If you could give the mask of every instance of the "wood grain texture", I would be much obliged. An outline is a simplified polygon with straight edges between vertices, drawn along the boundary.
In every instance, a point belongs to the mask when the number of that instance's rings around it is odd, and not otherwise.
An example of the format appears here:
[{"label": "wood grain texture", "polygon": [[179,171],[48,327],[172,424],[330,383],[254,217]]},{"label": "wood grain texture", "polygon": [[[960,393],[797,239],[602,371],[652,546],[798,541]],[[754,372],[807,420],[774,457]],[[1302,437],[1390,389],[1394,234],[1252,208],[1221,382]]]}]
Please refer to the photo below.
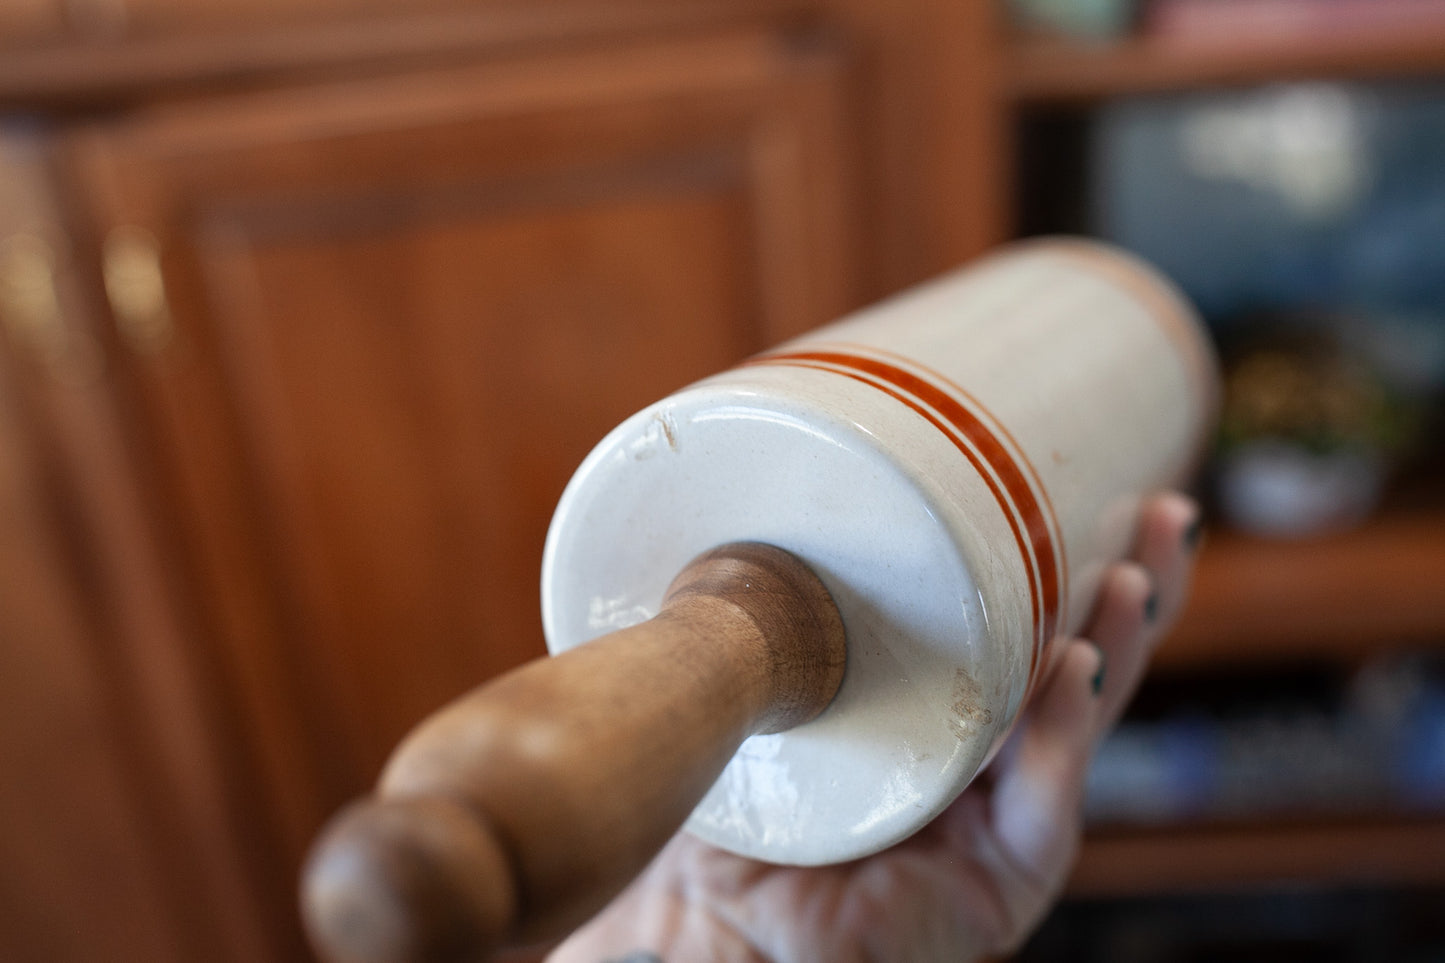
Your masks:
[{"label": "wood grain texture", "polygon": [[135,385],[155,481],[156,518],[176,548],[177,573],[236,713],[226,723],[257,770],[238,793],[275,864],[268,892],[287,892],[306,847],[326,815],[370,782],[395,742],[435,705],[543,651],[536,586],[546,526],[563,484],[591,446],[628,413],[685,384],[838,314],[853,301],[850,140],[842,83],[846,62],[830,47],[744,32],[156,107],[75,132],[68,156],[92,237],[135,224],[158,238],[175,337],[160,354],[118,353],[119,376]]},{"label": "wood grain texture", "polygon": [[63,3],[59,0],[11,0],[0,7],[0,47],[29,45],[41,42],[52,42],[65,35],[66,25]]},{"label": "wood grain texture", "polygon": [[0,772],[0,849],[5,855],[5,875],[0,887],[0,958],[21,963],[83,958],[102,945],[116,961],[178,963],[186,958],[185,925],[170,898],[167,861],[156,852],[144,788],[134,777],[131,734],[117,719],[114,687],[92,648],[94,631],[84,616],[81,589],[69,567],[33,448],[23,441],[15,407],[15,370],[4,354],[14,346],[0,343]]},{"label": "wood grain texture", "polygon": [[1180,37],[1138,37],[1097,45],[1072,44],[1053,40],[1022,40],[1008,47],[1002,60],[1006,95],[1020,104],[1084,104],[1117,96],[1277,83],[1294,80],[1335,79],[1372,80],[1445,74],[1445,25],[1424,26],[1416,25],[1300,36],[1282,33],[1253,37],[1239,34],[1203,40]]},{"label": "wood grain texture", "polygon": [[403,67],[417,69],[509,57],[518,52],[611,41],[627,43],[641,37],[793,21],[808,4],[803,0],[553,0],[539,3],[505,0],[478,3],[443,0],[404,4],[394,0],[232,0],[200,4],[177,0],[71,0],[73,29],[67,30],[57,7],[17,11],[11,46],[0,60],[0,105],[61,107],[111,105],[191,93],[312,81],[320,74],[366,76]]},{"label": "wood grain texture", "polygon": [[46,140],[31,133],[0,131],[0,242],[22,236],[52,252],[54,333],[38,343],[13,315],[8,296],[0,302],[0,585],[0,764],[7,775],[0,792],[0,847],[6,854],[6,881],[0,891],[0,958],[19,961],[104,957],[120,961],[236,960],[275,957],[280,947],[268,941],[247,848],[256,841],[238,831],[226,776],[243,765],[217,725],[216,690],[209,687],[169,582],[141,492],[145,475],[132,460],[115,382],[110,379],[80,256],[68,243],[46,162]]},{"label": "wood grain texture", "polygon": [[1155,665],[1173,671],[1215,665],[1326,658],[1355,663],[1392,650],[1433,647],[1445,633],[1445,513],[1438,508],[1391,512],[1357,529],[1339,534],[1296,540],[1274,540],[1224,532],[1206,541],[1192,594],[1179,626],[1160,648]]},{"label": "wood grain texture", "polygon": [[906,0],[884,4],[871,0],[826,0],[817,4],[821,19],[842,34],[858,51],[858,77],[853,89],[863,135],[862,179],[868,186],[863,214],[867,241],[862,296],[870,302],[964,263],[1011,237],[1011,136],[999,60],[1003,41],[1001,14],[997,3],[950,0]]},{"label": "wood grain texture", "polygon": [[387,766],[374,800],[351,807],[327,831],[310,862],[303,903],[313,939],[326,958],[337,962],[477,960],[508,938],[528,942],[561,935],[599,909],[642,869],[676,831],[747,735],[785,730],[813,718],[828,704],[841,681],[846,660],[843,624],[826,589],[801,562],[779,549],[743,543],[714,550],[690,564],[672,584],[656,618],[507,674],[439,712],[408,737]]}]

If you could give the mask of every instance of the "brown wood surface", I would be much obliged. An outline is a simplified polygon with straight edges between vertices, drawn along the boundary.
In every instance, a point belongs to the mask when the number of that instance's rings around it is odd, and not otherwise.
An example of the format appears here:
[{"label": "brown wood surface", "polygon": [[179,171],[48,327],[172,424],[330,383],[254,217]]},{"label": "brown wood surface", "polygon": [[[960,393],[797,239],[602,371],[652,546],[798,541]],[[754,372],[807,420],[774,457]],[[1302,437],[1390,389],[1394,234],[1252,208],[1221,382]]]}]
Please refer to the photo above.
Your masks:
[{"label": "brown wood surface", "polygon": [[[292,27],[345,17],[349,19],[394,12],[397,6],[396,0],[207,0],[203,4],[191,0],[104,0],[107,4],[120,10],[125,32],[139,36],[177,34],[245,28],[267,23]],[[423,14],[454,9],[463,5],[454,0],[412,0],[415,11]],[[469,6],[488,8],[493,13],[507,4],[483,1]]]},{"label": "brown wood surface", "polygon": [[1001,11],[995,3],[972,0],[901,0],[887,4],[869,0],[818,0],[815,5],[823,22],[837,30],[858,51],[858,76],[852,90],[861,117],[866,240],[862,297],[870,302],[965,262],[1011,237],[1011,123],[1001,85]]},{"label": "brown wood surface", "polygon": [[1068,887],[1069,896],[1094,898],[1122,898],[1210,892],[1230,892],[1248,888],[1321,883],[1369,886],[1438,886],[1445,882],[1445,820],[1376,814],[1365,818],[1328,820],[1306,818],[1227,825],[1179,826],[1092,833],[1085,841]]},{"label": "brown wood surface", "polygon": [[4,882],[0,884],[0,958],[19,963],[81,959],[103,945],[117,961],[179,962],[187,959],[184,921],[175,917],[165,862],[158,854],[143,785],[138,782],[125,732],[118,729],[114,690],[93,650],[93,634],[82,614],[81,591],[67,565],[35,455],[24,442],[14,403],[13,368],[0,362],[0,772],[0,848],[5,860]]},{"label": "brown wood surface", "polygon": [[1223,532],[1209,538],[1203,551],[1192,595],[1178,627],[1157,653],[1155,666],[1173,671],[1229,663],[1242,665],[1324,657],[1352,662],[1395,649],[1433,647],[1445,633],[1445,513],[1437,509],[1420,508],[1386,514],[1354,530],[1337,535],[1295,540],[1273,540]]},{"label": "brown wood surface", "polygon": [[302,854],[324,817],[373,779],[388,751],[415,721],[466,688],[543,651],[536,589],[545,528],[564,482],[592,445],[626,415],[676,388],[840,313],[853,302],[851,129],[843,86],[845,61],[828,47],[742,33],[158,107],[74,133],[68,155],[95,261],[116,228],[150,234],[159,251],[172,334],[165,342],[116,343],[115,365],[143,402],[136,428],[158,471],[151,495],[213,663],[227,683],[238,758],[257,760],[254,781],[238,791],[254,830],[275,835],[260,851],[272,893],[289,893]]},{"label": "brown wood surface", "polygon": [[448,0],[413,4],[390,0],[313,0],[295,4],[279,0],[245,0],[200,4],[179,0],[156,0],[145,9],[126,10],[125,0],[88,0],[89,14],[71,31],[41,43],[35,37],[8,50],[0,61],[0,106],[93,108],[184,93],[221,92],[239,85],[264,86],[307,81],[326,71],[360,75],[488,59],[561,46],[635,40],[638,36],[791,19],[804,0],[591,0],[463,2]]},{"label": "brown wood surface", "polygon": [[64,36],[67,25],[62,0],[10,0],[0,7],[0,47],[28,45],[55,41]]},{"label": "brown wood surface", "polygon": [[[145,474],[131,459],[77,257],[68,242],[45,163],[45,141],[37,135],[11,132],[0,138],[0,462],[4,464],[0,543],[0,764],[7,775],[0,788],[0,846],[6,859],[0,911],[0,957],[9,960],[260,960],[281,952],[266,936],[268,915],[243,855],[257,840],[240,832],[226,781],[243,763],[218,732],[214,690],[207,687],[168,584],[141,491]],[[17,297],[12,256],[16,242],[49,255],[48,308],[36,316],[34,297]]]},{"label": "brown wood surface", "polygon": [[[259,28],[312,29],[340,23],[357,24],[387,20],[398,23],[451,17],[454,23],[490,21],[501,26],[526,18],[535,23],[570,23],[584,26],[593,33],[609,20],[626,22],[630,12],[642,12],[663,22],[677,22],[684,18],[696,21],[700,12],[721,7],[709,0],[548,0],[381,0],[208,0],[204,4],[188,0],[89,0],[122,9],[126,33],[138,36],[202,36]],[[735,11],[786,8],[790,0],[734,0]]]},{"label": "brown wood surface", "polygon": [[[135,0],[120,29],[16,48],[0,59],[0,106],[74,111],[248,85],[274,85],[313,79],[323,72],[359,75],[504,57],[582,44],[627,43],[640,36],[683,35],[745,24],[777,26],[805,24],[834,35],[857,54],[858,70],[847,94],[862,122],[870,257],[860,265],[863,300],[871,300],[955,265],[1007,238],[1009,227],[1009,122],[1000,66],[1001,36],[995,4],[925,0],[880,4],[862,0],[593,0],[396,3],[367,0],[310,0],[273,15],[270,0],[238,0],[200,5],[171,0]],[[125,9],[122,0],[95,0],[96,7]]]},{"label": "brown wood surface", "polygon": [[638,874],[679,827],[748,735],[787,730],[816,716],[833,699],[847,658],[842,621],[826,588],[800,561],[775,547],[744,543],[717,548],[689,564],[671,585],[655,618],[507,674],[442,710],[411,734],[389,762],[375,797],[350,807],[329,827],[309,865],[303,901],[314,942],[328,960],[346,963],[482,959],[501,942],[557,938],[592,915]]},{"label": "brown wood surface", "polygon": [[1445,75],[1445,22],[1433,26],[1415,25],[1299,36],[1284,33],[1257,37],[1233,35],[1203,41],[1184,37],[1141,37],[1094,45],[1073,44],[1051,39],[1024,39],[1009,45],[1002,68],[1008,97],[1020,104],[1083,103],[1115,96],[1263,84],[1308,79],[1381,79]]}]

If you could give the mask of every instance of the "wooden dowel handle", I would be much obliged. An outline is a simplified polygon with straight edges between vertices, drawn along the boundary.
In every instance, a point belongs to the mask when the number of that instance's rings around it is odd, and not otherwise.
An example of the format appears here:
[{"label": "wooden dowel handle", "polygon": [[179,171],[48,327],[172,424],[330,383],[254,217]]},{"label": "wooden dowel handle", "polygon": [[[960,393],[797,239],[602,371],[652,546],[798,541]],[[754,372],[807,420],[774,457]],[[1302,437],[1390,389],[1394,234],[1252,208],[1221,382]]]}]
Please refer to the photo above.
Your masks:
[{"label": "wooden dowel handle", "polygon": [[558,936],[588,918],[626,885],[676,832],[745,738],[754,733],[781,731],[813,718],[829,703],[842,678],[846,655],[842,622],[826,588],[800,560],[776,548],[745,542],[717,549],[692,562],[673,583],[656,618],[558,655],[528,664],[464,696],[425,721],[407,737],[388,763],[374,795],[345,809],[322,834],[304,872],[302,909],[313,943],[324,958],[339,963],[478,960],[497,947]]}]

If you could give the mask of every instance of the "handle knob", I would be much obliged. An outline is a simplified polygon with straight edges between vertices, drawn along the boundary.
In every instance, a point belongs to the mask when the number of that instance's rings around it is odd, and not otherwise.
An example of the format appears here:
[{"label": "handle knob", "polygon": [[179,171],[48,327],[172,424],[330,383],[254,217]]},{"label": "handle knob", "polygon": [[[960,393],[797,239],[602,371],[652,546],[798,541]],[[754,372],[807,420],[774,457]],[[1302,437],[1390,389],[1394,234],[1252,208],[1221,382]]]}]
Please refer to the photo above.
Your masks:
[{"label": "handle knob", "polygon": [[534,941],[561,934],[593,914],[637,875],[680,826],[749,734],[781,731],[811,719],[825,708],[841,682],[847,656],[842,621],[827,589],[801,561],[778,548],[743,542],[713,550],[690,563],[671,585],[657,617],[549,659],[536,660],[475,690],[429,718],[407,737],[389,762],[374,795],[345,809],[322,834],[303,875],[303,915],[318,952],[336,963],[474,960],[507,943]]}]

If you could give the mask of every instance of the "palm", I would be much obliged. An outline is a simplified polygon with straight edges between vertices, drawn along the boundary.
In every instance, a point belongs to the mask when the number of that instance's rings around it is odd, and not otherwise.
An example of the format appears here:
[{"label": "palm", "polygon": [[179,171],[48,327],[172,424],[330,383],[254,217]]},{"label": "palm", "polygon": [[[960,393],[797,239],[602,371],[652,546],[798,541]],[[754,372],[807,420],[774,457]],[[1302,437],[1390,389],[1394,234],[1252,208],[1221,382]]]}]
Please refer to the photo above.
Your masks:
[{"label": "palm", "polygon": [[718,925],[730,928],[768,960],[828,959],[832,961],[873,960],[923,961],[967,959],[1011,944],[1013,934],[1029,929],[1054,895],[1044,876],[1016,863],[990,823],[987,792],[970,789],[946,814],[907,841],[871,859],[817,869],[773,866],[731,855],[684,836],[676,840],[657,867],[663,874],[692,884],[671,890],[676,900],[694,902],[689,909],[710,915]]}]

